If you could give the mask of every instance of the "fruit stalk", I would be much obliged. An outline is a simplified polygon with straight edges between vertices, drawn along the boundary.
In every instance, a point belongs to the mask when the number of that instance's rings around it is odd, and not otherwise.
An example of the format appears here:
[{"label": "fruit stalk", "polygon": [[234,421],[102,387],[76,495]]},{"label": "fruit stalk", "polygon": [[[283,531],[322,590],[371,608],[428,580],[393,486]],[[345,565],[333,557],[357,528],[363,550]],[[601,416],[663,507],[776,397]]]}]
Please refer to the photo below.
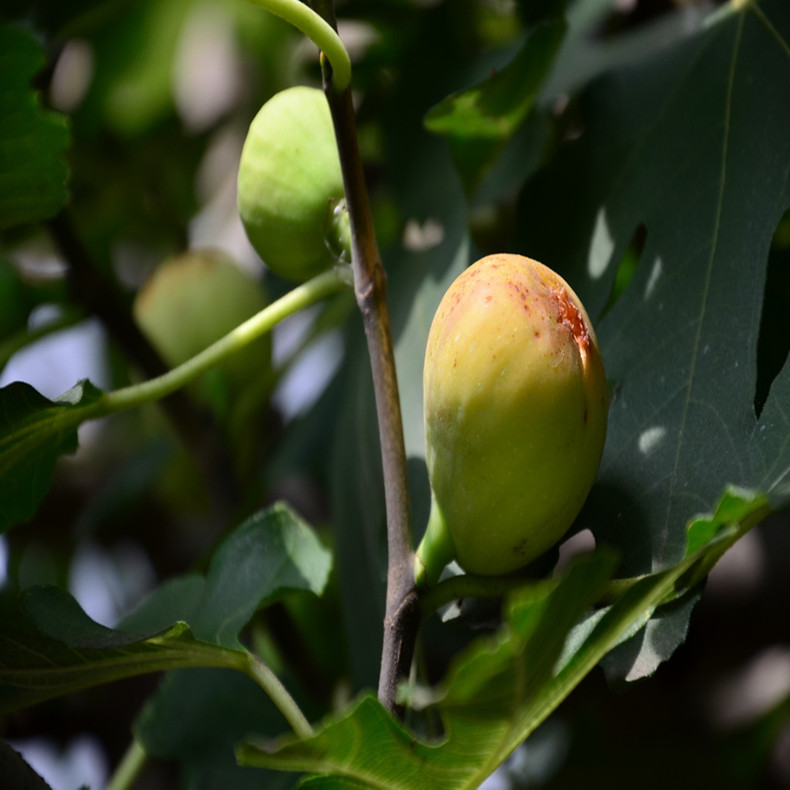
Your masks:
[{"label": "fruit stalk", "polygon": [[[359,151],[350,88],[338,92],[330,64],[323,57],[324,89],[330,106],[338,147],[350,222],[353,273],[356,298],[363,320],[371,363],[383,463],[388,543],[388,572],[383,645],[378,694],[381,703],[397,716],[403,714],[396,702],[397,684],[407,675],[411,665],[419,622],[418,597],[414,586],[410,513],[406,468],[406,456],[391,330],[386,297],[386,276],[378,248]],[[332,0],[314,0],[313,7],[335,29],[336,25]]]},{"label": "fruit stalk", "polygon": [[[332,64],[335,76],[334,83],[336,90],[341,91],[347,89],[351,80],[351,67],[348,53],[336,32],[336,25],[323,14],[319,14],[299,0],[250,0],[255,4],[288,22],[310,38],[326,55]],[[330,19],[335,20],[333,11]]]}]

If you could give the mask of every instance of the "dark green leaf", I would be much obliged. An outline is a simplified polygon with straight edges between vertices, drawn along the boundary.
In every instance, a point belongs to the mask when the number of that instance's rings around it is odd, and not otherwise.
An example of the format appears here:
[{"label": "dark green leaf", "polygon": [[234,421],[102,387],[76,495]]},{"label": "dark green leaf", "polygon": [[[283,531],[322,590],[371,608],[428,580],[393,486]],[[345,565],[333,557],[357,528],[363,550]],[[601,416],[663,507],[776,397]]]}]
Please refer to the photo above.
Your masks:
[{"label": "dark green leaf", "polygon": [[50,401],[26,383],[16,382],[0,389],[0,533],[27,519],[34,514],[47,491],[55,464],[60,455],[74,452],[77,448],[77,427],[102,396],[102,392],[87,381],[82,381],[55,401]]},{"label": "dark green leaf", "polygon": [[69,137],[64,117],[42,108],[31,85],[32,78],[44,64],[44,53],[28,32],[0,23],[0,229],[43,220],[55,214],[67,201],[66,185],[67,171],[64,156]]},{"label": "dark green leaf", "polygon": [[296,742],[286,738],[275,751],[245,744],[238,754],[243,764],[320,773],[336,773],[375,788],[447,788],[476,787],[536,725],[531,719],[532,704],[546,687],[562,650],[568,632],[612,571],[611,558],[599,557],[577,565],[550,595],[512,603],[508,628],[495,639],[482,640],[456,662],[446,681],[446,691],[440,703],[447,738],[438,744],[421,743],[388,715],[376,700],[367,696],[308,739]]},{"label": "dark green leaf", "polygon": [[435,743],[421,742],[394,721],[373,697],[364,697],[342,714],[327,721],[310,739],[285,738],[272,745],[247,743],[238,750],[241,763],[280,769],[338,775],[373,788],[476,788],[559,704],[611,650],[642,630],[657,608],[669,602],[674,608],[686,606],[687,581],[693,582],[693,569],[711,556],[715,557],[752,527],[763,502],[744,499],[736,506],[732,491],[723,496],[719,512],[738,512],[744,520],[712,533],[710,539],[676,566],[634,581],[611,607],[584,614],[614,566],[611,557],[600,555],[577,561],[554,589],[547,587],[513,599],[508,607],[506,624],[494,638],[480,639],[455,660],[438,696],[437,705],[444,724],[444,739]]},{"label": "dark green leaf", "polygon": [[321,543],[312,529],[284,504],[278,504],[253,516],[231,533],[214,554],[206,579],[203,600],[193,627],[199,637],[231,648],[239,646],[237,635],[260,605],[271,602],[290,590],[307,590],[320,595],[326,584],[331,566],[331,554]]},{"label": "dark green leaf", "polygon": [[428,129],[448,136],[456,165],[468,191],[473,192],[507,141],[522,123],[531,109],[565,32],[565,23],[557,19],[536,27],[530,31],[520,49],[508,65],[471,89],[452,95],[433,108],[426,116],[425,124]]},{"label": "dark green leaf", "polygon": [[[290,590],[306,590],[321,595],[327,582],[331,561],[330,553],[321,544],[314,532],[285,505],[279,504],[250,518],[226,537],[214,555],[205,579],[195,574],[168,581],[121,624],[124,630],[157,628],[178,618],[190,621],[196,636],[238,650],[239,633],[260,606],[274,601]],[[183,762],[191,788],[209,788],[217,786],[249,787],[266,782],[266,786],[289,787],[295,782],[292,777],[274,777],[239,768],[233,759],[233,747],[252,732],[271,736],[283,731],[286,722],[268,699],[249,679],[236,673],[193,670],[168,674],[156,696],[149,702],[136,724],[137,733],[149,753]]]},{"label": "dark green leaf", "polygon": [[224,670],[196,668],[171,672],[164,679],[158,694],[147,703],[134,725],[135,734],[150,755],[179,762],[183,766],[186,779],[185,786],[193,790],[220,790],[224,788],[251,790],[262,787],[279,789],[293,786],[298,779],[292,775],[243,768],[237,765],[233,753],[234,747],[245,738],[255,734],[266,736],[282,732],[288,725],[261,689],[241,673]]},{"label": "dark green leaf", "polygon": [[0,774],[3,778],[3,786],[5,790],[51,790],[51,788],[28,764],[20,754],[4,741],[0,740]]},{"label": "dark green leaf", "polygon": [[326,586],[332,562],[330,551],[323,546],[314,531],[285,504],[279,503],[252,516],[228,535],[213,554],[205,580],[195,573],[167,581],[122,622],[120,627],[126,632],[158,630],[178,620],[187,621],[197,638],[233,649],[240,649],[239,634],[258,608],[274,602],[290,591],[301,590],[320,595]]},{"label": "dark green leaf", "polygon": [[[607,304],[616,270],[639,227],[646,227],[646,240],[634,278],[597,327],[608,374],[614,385],[609,434],[599,477],[584,515],[600,543],[614,544],[623,552],[625,573],[634,574],[671,566],[685,556],[687,523],[699,512],[709,510],[722,490],[734,484],[778,497],[790,478],[789,418],[790,366],[786,363],[774,382],[759,421],[754,406],[757,347],[768,251],[776,227],[789,205],[790,119],[790,5],[766,0],[732,11],[702,33],[595,84],[584,97],[580,108],[584,134],[523,193],[520,218],[522,251],[562,270],[595,318]],[[661,647],[665,658],[673,651],[669,640]]]},{"label": "dark green leaf", "polygon": [[242,669],[245,659],[244,654],[196,641],[185,623],[178,623],[158,634],[134,637],[126,633],[106,628],[90,620],[68,593],[56,587],[29,588],[22,597],[23,609],[12,618],[7,618],[0,636],[0,713],[35,704],[57,696],[128,677],[180,667],[207,666]]}]

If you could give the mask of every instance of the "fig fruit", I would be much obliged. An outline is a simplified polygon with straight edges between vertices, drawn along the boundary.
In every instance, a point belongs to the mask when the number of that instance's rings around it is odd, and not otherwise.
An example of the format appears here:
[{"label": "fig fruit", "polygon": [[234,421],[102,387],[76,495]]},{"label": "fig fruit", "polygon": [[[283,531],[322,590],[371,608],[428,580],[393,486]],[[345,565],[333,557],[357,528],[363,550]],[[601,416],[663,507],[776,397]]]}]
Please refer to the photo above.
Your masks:
[{"label": "fig fruit", "polygon": [[249,240],[266,265],[279,275],[297,281],[303,281],[332,266],[348,245],[343,181],[331,115],[326,98],[321,90],[300,86],[279,92],[263,105],[251,124],[243,148],[239,167],[237,200],[239,212]]},{"label": "fig fruit", "polygon": [[[268,305],[266,293],[258,280],[221,251],[208,249],[190,251],[168,259],[158,266],[138,294],[133,306],[133,313],[137,324],[168,365],[177,366],[195,355]],[[232,389],[237,389],[269,367],[271,352],[271,338],[264,336],[218,366]]]},{"label": "fig fruit", "polygon": [[463,272],[445,293],[430,327],[424,367],[424,410],[427,464],[433,500],[428,529],[417,553],[416,576],[419,584],[435,582],[445,564],[454,558],[469,573],[496,575],[514,571],[541,555],[562,537],[579,512],[596,477],[607,429],[608,387],[597,339],[581,301],[561,277],[538,261],[511,253],[485,256]]}]

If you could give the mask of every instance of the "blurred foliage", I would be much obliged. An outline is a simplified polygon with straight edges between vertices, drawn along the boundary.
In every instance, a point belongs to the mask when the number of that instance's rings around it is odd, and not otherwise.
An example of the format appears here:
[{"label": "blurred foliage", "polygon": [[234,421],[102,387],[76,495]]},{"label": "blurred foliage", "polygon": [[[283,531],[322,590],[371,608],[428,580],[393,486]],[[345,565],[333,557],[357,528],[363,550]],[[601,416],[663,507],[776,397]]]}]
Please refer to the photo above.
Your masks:
[{"label": "blurred foliage", "polygon": [[[676,572],[687,561],[686,526],[721,505],[697,546],[712,564],[734,524],[738,539],[704,591],[699,583],[665,606],[604,615],[630,636],[603,664],[612,685],[657,673],[614,694],[600,671],[572,675],[578,688],[503,765],[498,777],[506,787],[576,787],[593,777],[608,787],[783,787],[790,781],[788,690],[734,719],[730,713],[749,698],[748,673],[761,659],[780,667],[790,648],[784,601],[790,549],[786,511],[751,533],[751,518],[785,506],[790,492],[789,272],[790,14],[785,0],[748,3],[584,0],[345,0],[337,3],[340,31],[352,55],[359,136],[388,280],[417,540],[429,508],[421,413],[422,354],[433,310],[451,279],[483,252],[512,251],[538,258],[566,276],[595,320],[615,398],[601,477],[573,532],[587,529],[622,558],[618,573]],[[138,785],[153,788],[292,787],[299,778],[236,766],[232,749],[252,731],[268,741],[260,764],[345,770],[347,734],[369,735],[375,747],[365,758],[391,772],[379,750],[390,742],[427,759],[478,777],[482,758],[467,742],[517,720],[501,756],[543,719],[517,719],[557,678],[562,639],[581,617],[571,656],[596,656],[599,620],[581,612],[610,571],[605,556],[569,574],[558,588],[531,602],[464,604],[458,617],[431,618],[422,625],[415,707],[405,724],[428,742],[444,726],[455,730],[442,751],[410,738],[367,696],[350,701],[377,684],[386,565],[383,494],[370,369],[351,296],[343,293],[275,332],[273,354],[249,363],[261,384],[248,398],[229,399],[221,372],[181,399],[117,415],[78,437],[76,421],[16,464],[15,447],[57,414],[88,404],[97,392],[86,382],[63,401],[37,380],[0,389],[0,499],[5,549],[0,666],[41,670],[9,646],[12,634],[31,634],[56,662],[83,649],[68,696],[7,714],[0,735],[17,744],[43,734],[62,746],[89,732],[117,766],[133,731],[153,756]],[[117,388],[153,375],[157,359],[136,333],[131,308],[143,284],[163,262],[188,250],[218,249],[245,269],[273,299],[291,287],[266,269],[244,238],[235,208],[235,171],[248,124],[266,99],[291,84],[321,84],[316,48],[287,25],[243,0],[12,2],[0,9],[0,361],[7,385],[29,361],[94,314],[104,321],[104,388]],[[329,713],[314,741],[269,743],[287,727],[249,678],[224,668],[177,669],[157,685],[144,676],[95,690],[76,690],[117,648],[130,650],[114,677],[136,675],[156,633],[165,633],[160,668],[188,665],[189,656],[253,649],[275,669],[314,722]],[[261,582],[256,513],[282,499],[309,523],[273,541],[284,566]],[[60,352],[71,386],[85,377],[86,359]],[[31,615],[31,600],[44,612],[65,611],[58,634]],[[496,649],[475,639],[504,623]],[[1,754],[23,782],[27,772],[5,748]],[[418,693],[449,677],[430,698],[422,711]],[[354,780],[378,787],[375,767]],[[641,589],[659,589],[669,577],[656,574]],[[534,677],[514,672],[527,654]],[[107,321],[103,304],[128,322]],[[554,557],[529,571],[544,576]]]}]

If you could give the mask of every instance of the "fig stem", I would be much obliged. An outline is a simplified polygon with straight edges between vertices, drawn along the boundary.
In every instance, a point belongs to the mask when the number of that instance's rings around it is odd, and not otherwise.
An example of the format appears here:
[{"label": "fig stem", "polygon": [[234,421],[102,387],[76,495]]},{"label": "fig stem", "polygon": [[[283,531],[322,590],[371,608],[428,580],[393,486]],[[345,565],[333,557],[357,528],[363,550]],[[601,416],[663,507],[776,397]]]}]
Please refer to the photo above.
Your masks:
[{"label": "fig stem", "polygon": [[[382,459],[387,527],[388,564],[383,642],[378,691],[379,702],[398,718],[402,718],[403,708],[397,701],[398,684],[408,676],[414,652],[419,624],[419,602],[414,580],[411,529],[405,445],[392,337],[386,291],[386,275],[378,247],[357,138],[355,116],[350,87],[342,91],[336,90],[338,82],[331,59],[323,58],[324,88],[332,115],[342,172],[351,231],[351,259],[357,303],[362,317],[371,365]],[[335,29],[336,25],[333,0],[312,0],[313,7]]]},{"label": "fig stem", "polygon": [[300,0],[249,0],[254,4],[281,18],[302,32],[316,44],[332,65],[333,82],[334,89],[339,92],[345,91],[351,83],[351,66],[350,57],[334,26],[330,24],[319,14]]},{"label": "fig stem", "polygon": [[243,671],[263,689],[287,721],[297,736],[301,738],[306,738],[313,735],[313,728],[296,702],[274,672],[257,655],[245,651],[246,665]]},{"label": "fig stem", "polygon": [[351,284],[350,272],[347,266],[339,266],[317,276],[289,292],[234,329],[229,333],[181,365],[168,371],[162,375],[128,387],[105,393],[87,405],[57,412],[44,423],[25,426],[2,438],[0,442],[0,453],[6,468],[17,458],[24,457],[31,446],[37,446],[49,436],[70,430],[83,422],[156,401],[169,395],[269,331],[284,318]]},{"label": "fig stem", "polygon": [[140,741],[135,738],[130,744],[127,750],[106,787],[106,790],[127,790],[132,787],[148,759],[146,751]]},{"label": "fig stem", "polygon": [[269,331],[281,320],[328,295],[349,283],[349,272],[345,266],[338,266],[298,286],[271,304],[193,357],[159,377],[106,394],[102,400],[107,413],[129,408],[161,398],[180,388]]},{"label": "fig stem", "polygon": [[456,549],[444,518],[434,497],[432,497],[430,511],[427,528],[416,552],[414,564],[415,580],[418,589],[422,590],[436,585],[445,566],[456,557]]}]

